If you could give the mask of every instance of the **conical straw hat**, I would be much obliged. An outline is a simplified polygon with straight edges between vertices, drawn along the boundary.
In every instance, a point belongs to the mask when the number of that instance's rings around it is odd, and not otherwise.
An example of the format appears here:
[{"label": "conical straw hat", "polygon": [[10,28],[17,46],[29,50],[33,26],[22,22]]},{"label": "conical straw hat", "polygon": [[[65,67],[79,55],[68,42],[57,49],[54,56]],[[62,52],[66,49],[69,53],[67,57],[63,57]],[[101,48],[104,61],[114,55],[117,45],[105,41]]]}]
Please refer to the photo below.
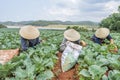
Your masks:
[{"label": "conical straw hat", "polygon": [[32,26],[25,26],[21,28],[19,32],[20,36],[26,39],[34,39],[38,37],[39,37],[40,33],[38,29],[36,27]]},{"label": "conical straw hat", "polygon": [[96,30],[95,35],[97,37],[102,39],[106,38],[109,34],[110,33],[109,29],[105,28],[100,28]]},{"label": "conical straw hat", "polygon": [[76,41],[80,39],[80,35],[77,31],[73,29],[68,29],[70,30],[66,30],[64,33],[64,37],[68,40],[71,41]]}]

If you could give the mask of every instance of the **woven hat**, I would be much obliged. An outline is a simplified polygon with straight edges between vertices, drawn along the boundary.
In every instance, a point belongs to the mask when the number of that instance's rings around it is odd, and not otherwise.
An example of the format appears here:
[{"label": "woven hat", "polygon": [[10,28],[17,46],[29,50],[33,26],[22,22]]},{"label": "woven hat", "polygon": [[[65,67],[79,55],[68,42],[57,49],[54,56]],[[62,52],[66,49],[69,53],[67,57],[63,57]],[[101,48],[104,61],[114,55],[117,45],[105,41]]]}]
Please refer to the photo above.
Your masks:
[{"label": "woven hat", "polygon": [[21,28],[19,32],[20,36],[26,39],[34,39],[38,37],[39,37],[40,33],[38,29],[36,27],[32,26],[25,26]]},{"label": "woven hat", "polygon": [[68,40],[72,41],[76,41],[80,39],[80,35],[77,31],[73,29],[68,29],[70,30],[66,30],[64,33],[64,37]]},{"label": "woven hat", "polygon": [[100,28],[96,30],[95,35],[97,37],[102,39],[106,38],[109,34],[110,33],[109,29],[105,28]]}]

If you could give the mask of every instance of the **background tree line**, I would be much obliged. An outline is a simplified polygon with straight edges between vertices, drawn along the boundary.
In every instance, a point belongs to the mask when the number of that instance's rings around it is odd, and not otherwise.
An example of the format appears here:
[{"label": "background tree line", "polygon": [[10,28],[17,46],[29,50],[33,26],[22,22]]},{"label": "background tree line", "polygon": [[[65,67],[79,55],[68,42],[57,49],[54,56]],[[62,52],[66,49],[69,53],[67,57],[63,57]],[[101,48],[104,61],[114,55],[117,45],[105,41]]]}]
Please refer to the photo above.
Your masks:
[{"label": "background tree line", "polygon": [[8,27],[2,24],[0,24],[0,28],[6,28]]}]

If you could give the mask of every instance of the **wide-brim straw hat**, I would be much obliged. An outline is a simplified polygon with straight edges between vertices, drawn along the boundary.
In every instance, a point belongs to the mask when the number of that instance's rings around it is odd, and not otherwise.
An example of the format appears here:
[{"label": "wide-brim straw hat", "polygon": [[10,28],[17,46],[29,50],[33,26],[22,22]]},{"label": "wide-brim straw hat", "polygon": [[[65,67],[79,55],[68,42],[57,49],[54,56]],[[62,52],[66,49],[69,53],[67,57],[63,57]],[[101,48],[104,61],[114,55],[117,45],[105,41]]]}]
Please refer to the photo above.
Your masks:
[{"label": "wide-brim straw hat", "polygon": [[21,28],[19,32],[20,36],[26,39],[34,39],[38,37],[39,37],[40,33],[38,29],[36,27],[32,26],[25,26]]},{"label": "wide-brim straw hat", "polygon": [[107,37],[110,33],[110,30],[107,28],[100,28],[96,30],[95,35],[97,37],[103,39]]},{"label": "wide-brim straw hat", "polygon": [[76,41],[80,39],[80,35],[77,31],[73,29],[68,29],[70,30],[66,30],[64,33],[64,37],[68,40],[71,41]]}]

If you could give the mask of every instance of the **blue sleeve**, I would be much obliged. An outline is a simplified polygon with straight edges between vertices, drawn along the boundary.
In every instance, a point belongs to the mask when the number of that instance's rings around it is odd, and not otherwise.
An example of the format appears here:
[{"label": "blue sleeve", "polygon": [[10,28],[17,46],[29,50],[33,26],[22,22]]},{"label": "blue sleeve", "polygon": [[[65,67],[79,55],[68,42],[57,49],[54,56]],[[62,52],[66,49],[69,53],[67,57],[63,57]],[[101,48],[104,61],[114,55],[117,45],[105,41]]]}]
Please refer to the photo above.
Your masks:
[{"label": "blue sleeve", "polygon": [[40,43],[39,36],[38,38],[30,40],[29,41],[29,47],[33,47]]},{"label": "blue sleeve", "polygon": [[40,42],[39,36],[37,39],[36,37],[36,44],[39,44]]},{"label": "blue sleeve", "polygon": [[92,39],[95,43],[102,44],[100,39],[98,38],[94,35],[93,34]]},{"label": "blue sleeve", "polygon": [[22,50],[25,50],[23,51],[27,50],[28,46],[28,41],[25,39],[21,37],[21,44]]},{"label": "blue sleeve", "polygon": [[109,34],[107,37],[108,40],[111,40],[112,38]]}]

